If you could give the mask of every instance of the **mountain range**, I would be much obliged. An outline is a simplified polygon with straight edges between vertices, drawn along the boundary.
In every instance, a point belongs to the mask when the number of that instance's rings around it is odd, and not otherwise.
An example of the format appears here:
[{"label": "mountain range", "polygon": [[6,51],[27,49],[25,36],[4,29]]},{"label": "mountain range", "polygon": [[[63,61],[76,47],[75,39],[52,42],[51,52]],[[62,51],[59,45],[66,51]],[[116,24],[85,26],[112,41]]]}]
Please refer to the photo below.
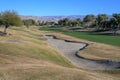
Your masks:
[{"label": "mountain range", "polygon": [[[66,18],[73,19],[79,18],[83,20],[83,17],[84,19],[85,15],[78,15],[64,16],[25,16],[21,15],[21,17],[20,15],[21,19],[33,19],[33,20],[42,22],[43,21],[54,22],[58,22],[58,20]],[[112,15],[108,15],[110,19],[112,16]]]},{"label": "mountain range", "polygon": [[22,20],[23,19],[32,19],[36,21],[41,21],[42,22],[43,21],[56,22],[61,19],[67,18],[71,19],[75,19],[78,18],[82,19],[86,16],[82,15],[74,15],[70,16],[20,16]]}]

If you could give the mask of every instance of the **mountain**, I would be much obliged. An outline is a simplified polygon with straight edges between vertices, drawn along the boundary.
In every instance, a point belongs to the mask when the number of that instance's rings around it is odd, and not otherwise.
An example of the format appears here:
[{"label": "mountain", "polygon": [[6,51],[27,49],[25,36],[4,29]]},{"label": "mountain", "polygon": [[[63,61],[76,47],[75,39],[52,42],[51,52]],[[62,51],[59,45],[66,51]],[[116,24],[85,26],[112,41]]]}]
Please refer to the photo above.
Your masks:
[{"label": "mountain", "polygon": [[36,21],[42,21],[40,22],[45,21],[49,21],[50,22],[51,21],[56,22],[61,19],[67,18],[72,19],[81,18],[82,19],[86,16],[82,15],[73,15],[71,16],[19,16],[23,19],[32,19]]},{"label": "mountain", "polygon": [[[58,20],[66,18],[73,19],[79,18],[83,20],[83,18],[86,16],[84,15],[73,15],[69,16],[19,16],[23,19],[32,19],[36,21],[42,21],[40,22],[44,21],[53,22],[58,22]],[[112,15],[108,15],[110,19],[111,17],[112,19]],[[97,17],[97,16],[96,15],[96,17]]]}]

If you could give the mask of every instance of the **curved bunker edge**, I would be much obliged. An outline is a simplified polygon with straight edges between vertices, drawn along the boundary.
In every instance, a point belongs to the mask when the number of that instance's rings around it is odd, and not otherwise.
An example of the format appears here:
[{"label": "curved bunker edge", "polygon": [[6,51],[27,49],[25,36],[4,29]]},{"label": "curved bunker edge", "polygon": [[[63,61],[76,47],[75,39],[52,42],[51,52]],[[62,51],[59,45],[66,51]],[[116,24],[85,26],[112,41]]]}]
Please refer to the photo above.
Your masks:
[{"label": "curved bunker edge", "polygon": [[55,37],[57,36],[51,35],[43,35],[46,36],[47,39],[49,39],[49,37],[52,37],[53,39],[60,40],[64,41],[68,43],[68,42],[71,43],[80,43],[85,45],[77,51],[73,53],[71,53],[75,55],[74,59],[75,58],[77,59],[75,60],[74,61],[67,56],[64,56],[69,60],[76,66],[80,68],[88,69],[93,70],[109,70],[116,69],[120,69],[120,61],[105,60],[94,60],[85,58],[77,54],[79,50],[80,51],[83,50],[90,44],[86,43],[73,41],[63,39],[59,38]]}]

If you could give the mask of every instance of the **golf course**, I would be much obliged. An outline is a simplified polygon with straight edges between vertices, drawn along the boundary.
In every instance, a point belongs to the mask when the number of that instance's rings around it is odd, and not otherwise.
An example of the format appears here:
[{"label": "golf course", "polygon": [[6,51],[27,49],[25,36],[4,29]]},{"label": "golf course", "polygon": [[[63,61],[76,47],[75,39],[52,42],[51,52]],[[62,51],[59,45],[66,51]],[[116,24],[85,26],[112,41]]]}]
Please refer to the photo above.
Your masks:
[{"label": "golf course", "polygon": [[[49,45],[48,42],[47,38],[43,37],[43,35],[48,34],[55,35],[59,37],[59,38],[72,40],[73,41],[83,41],[91,43],[95,45],[99,45],[99,47],[102,45],[107,46],[109,45],[107,45],[99,43],[90,42],[85,40],[72,37],[60,33],[52,32],[41,31],[36,27],[34,26],[28,29],[24,27],[12,27],[7,31],[9,31],[11,35],[5,36],[1,36],[0,39],[0,62],[0,79],[3,80],[26,80],[37,80],[37,79],[41,80],[45,79],[46,80],[60,80],[58,79],[67,80],[71,79],[74,80],[97,80],[115,80],[119,80],[119,69],[105,70],[92,70],[80,68],[71,63],[64,55],[60,54],[61,52],[54,48]],[[110,47],[105,47],[106,49],[108,48],[110,49],[111,48],[116,50],[118,48],[119,51],[119,47],[113,46],[108,46]],[[112,60],[112,58],[113,57],[114,60],[116,56],[109,54],[113,56],[110,58],[109,57],[107,57]],[[3,29],[2,27],[0,30],[2,31]],[[102,50],[105,52],[106,52],[106,50]],[[115,54],[118,55],[120,54]]]},{"label": "golf course", "polygon": [[8,0],[1,0],[0,5],[0,63],[0,80],[120,80],[120,5],[119,7],[120,0],[62,0],[16,0],[12,1]]}]

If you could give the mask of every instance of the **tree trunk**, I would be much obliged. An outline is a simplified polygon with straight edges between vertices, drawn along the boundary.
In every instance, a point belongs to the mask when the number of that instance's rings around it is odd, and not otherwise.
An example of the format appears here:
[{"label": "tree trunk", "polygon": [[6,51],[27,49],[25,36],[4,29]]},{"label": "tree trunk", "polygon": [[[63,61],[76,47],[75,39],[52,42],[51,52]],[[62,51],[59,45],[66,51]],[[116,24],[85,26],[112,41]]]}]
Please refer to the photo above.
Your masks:
[{"label": "tree trunk", "polygon": [[115,36],[117,33],[117,29],[113,29],[112,32],[113,35]]},{"label": "tree trunk", "polygon": [[9,26],[10,25],[5,25],[4,32],[5,33],[7,33],[7,29]]}]

